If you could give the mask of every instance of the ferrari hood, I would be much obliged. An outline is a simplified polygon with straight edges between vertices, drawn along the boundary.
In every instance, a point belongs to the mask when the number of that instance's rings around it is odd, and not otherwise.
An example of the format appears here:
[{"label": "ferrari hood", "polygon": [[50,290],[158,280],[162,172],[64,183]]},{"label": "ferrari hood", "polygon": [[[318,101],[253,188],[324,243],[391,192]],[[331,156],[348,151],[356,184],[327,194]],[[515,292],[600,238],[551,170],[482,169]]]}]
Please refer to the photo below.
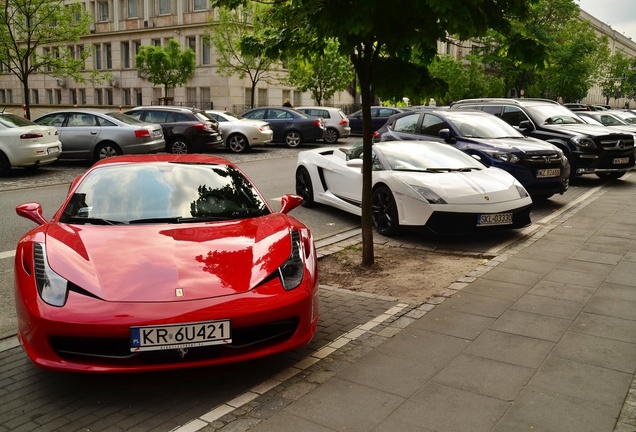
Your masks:
[{"label": "ferrari hood", "polygon": [[265,217],[219,223],[123,225],[112,226],[52,224],[47,231],[46,240],[47,257],[52,270],[81,288],[106,301],[121,302],[152,302],[175,301],[178,289],[182,301],[223,296],[249,291],[273,272],[287,259],[291,251],[290,226],[286,215],[274,214]]},{"label": "ferrari hood", "polygon": [[401,172],[397,174],[400,179],[411,186],[421,186],[431,190],[449,204],[483,204],[486,196],[489,203],[496,203],[517,200],[521,198],[513,177],[506,172],[497,168],[489,168],[485,169],[463,172],[433,173],[407,172]]}]

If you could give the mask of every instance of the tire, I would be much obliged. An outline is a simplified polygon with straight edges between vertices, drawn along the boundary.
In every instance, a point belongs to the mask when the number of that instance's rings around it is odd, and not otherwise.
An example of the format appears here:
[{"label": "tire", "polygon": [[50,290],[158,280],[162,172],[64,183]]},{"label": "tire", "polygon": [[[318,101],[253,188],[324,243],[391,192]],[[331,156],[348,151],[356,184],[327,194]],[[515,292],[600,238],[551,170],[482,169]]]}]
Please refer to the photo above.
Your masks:
[{"label": "tire", "polygon": [[110,143],[102,143],[97,146],[94,153],[94,160],[97,161],[122,154],[122,152],[116,144]]},{"label": "tire", "polygon": [[598,178],[605,180],[614,180],[622,177],[625,175],[625,171],[620,171],[622,172],[603,172],[595,173]]},{"label": "tire", "polygon": [[303,142],[303,138],[301,134],[297,131],[290,131],[286,133],[285,138],[285,143],[288,147],[293,148],[299,147]]},{"label": "tire", "polygon": [[325,130],[324,140],[326,143],[333,144],[337,142],[339,138],[339,134],[337,130],[333,128],[327,128],[326,132]]},{"label": "tire", "polygon": [[400,230],[398,216],[397,206],[391,190],[385,186],[380,186],[373,191],[371,204],[372,210],[372,222],[376,230],[382,235],[391,237],[397,234]]},{"label": "tire", "polygon": [[240,153],[247,152],[250,148],[248,141],[246,137],[240,134],[234,134],[229,136],[227,140],[227,144],[226,145],[229,150],[235,153]]},{"label": "tire", "polygon": [[189,143],[185,139],[181,138],[175,138],[168,143],[166,150],[168,153],[175,154],[185,154],[192,153],[191,147]]},{"label": "tire", "polygon": [[315,206],[314,196],[313,191],[313,187],[310,175],[306,168],[301,166],[297,169],[295,179],[296,177],[295,186],[296,190],[296,194],[302,197],[303,201],[302,206],[309,208]]},{"label": "tire", "polygon": [[7,157],[4,153],[0,151],[0,176],[4,176],[8,175],[11,170],[11,165]]}]

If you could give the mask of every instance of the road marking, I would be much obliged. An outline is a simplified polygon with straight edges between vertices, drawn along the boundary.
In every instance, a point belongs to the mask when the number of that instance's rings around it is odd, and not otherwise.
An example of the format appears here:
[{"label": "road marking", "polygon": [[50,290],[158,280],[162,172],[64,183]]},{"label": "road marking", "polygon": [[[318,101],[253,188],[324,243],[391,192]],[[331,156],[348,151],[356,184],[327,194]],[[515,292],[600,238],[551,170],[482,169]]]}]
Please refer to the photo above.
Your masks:
[{"label": "road marking", "polygon": [[11,250],[13,251],[0,252],[0,259],[13,258],[15,255],[16,251],[15,250]]},{"label": "road marking", "polygon": [[380,315],[342,335],[329,344],[322,347],[315,352],[296,364],[282,371],[273,377],[237,396],[233,399],[216,407],[210,411],[182,426],[175,428],[170,432],[197,432],[227,414],[248,403],[314,364],[323,359],[342,347],[389,319],[397,315],[410,305],[399,303]]}]

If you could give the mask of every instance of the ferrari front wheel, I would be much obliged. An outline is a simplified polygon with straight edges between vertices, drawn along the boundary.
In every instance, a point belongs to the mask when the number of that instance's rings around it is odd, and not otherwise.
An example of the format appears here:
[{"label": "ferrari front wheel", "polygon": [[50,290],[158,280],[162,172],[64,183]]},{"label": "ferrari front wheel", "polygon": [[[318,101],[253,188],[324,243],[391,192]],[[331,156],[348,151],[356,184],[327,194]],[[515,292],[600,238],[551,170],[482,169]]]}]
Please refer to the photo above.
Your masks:
[{"label": "ferrari front wheel", "polygon": [[303,198],[302,206],[307,207],[313,207],[315,203],[313,193],[313,188],[311,178],[309,173],[306,168],[301,166],[297,169],[296,174],[296,194]]},{"label": "ferrari front wheel", "polygon": [[372,210],[372,222],[376,230],[381,234],[387,236],[391,236],[396,235],[399,231],[399,226],[397,206],[391,190],[385,186],[380,186],[373,191],[371,204]]}]

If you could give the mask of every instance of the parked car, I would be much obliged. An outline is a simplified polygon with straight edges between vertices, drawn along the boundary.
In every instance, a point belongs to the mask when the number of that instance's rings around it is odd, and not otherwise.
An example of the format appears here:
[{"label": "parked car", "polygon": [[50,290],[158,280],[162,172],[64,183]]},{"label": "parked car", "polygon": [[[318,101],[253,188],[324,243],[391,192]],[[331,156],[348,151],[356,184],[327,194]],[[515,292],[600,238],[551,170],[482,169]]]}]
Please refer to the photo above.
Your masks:
[{"label": "parked car", "polygon": [[296,107],[297,110],[303,112],[309,116],[322,118],[325,126],[324,142],[332,144],[337,142],[339,138],[347,138],[351,133],[351,129],[349,125],[349,120],[342,110],[338,108],[328,107],[305,106],[301,107]]},{"label": "parked car", "polygon": [[223,139],[217,122],[202,111],[196,108],[161,106],[150,106],[146,107],[136,107],[124,113],[139,120],[152,123],[157,123],[161,125],[166,142],[165,149],[168,153],[183,154],[197,152],[205,152],[211,149],[223,146]]},{"label": "parked car", "polygon": [[429,140],[446,143],[478,158],[486,165],[501,168],[513,175],[528,191],[533,198],[545,199],[555,194],[563,194],[569,187],[570,165],[563,152],[552,144],[534,138],[526,137],[498,117],[479,111],[457,111],[457,110],[411,112],[406,115],[401,113],[391,117],[383,128],[388,130],[379,138],[383,141],[410,140]]},{"label": "parked car", "polygon": [[[597,121],[603,125],[619,131],[635,134],[636,132],[636,123],[631,124],[620,118],[620,111],[615,112],[613,111],[596,111],[592,112],[580,112],[576,114],[583,118],[591,118]],[[633,117],[635,121],[636,117]]]},{"label": "parked car", "polygon": [[[371,109],[371,113],[372,131],[375,131],[382,127],[389,117],[404,110],[398,108],[379,106],[373,106]],[[362,135],[363,131],[362,120],[362,110],[360,110],[348,116],[352,135]]]},{"label": "parked car", "polygon": [[[500,169],[486,166],[477,160],[452,146],[430,141],[401,141],[397,142],[381,142],[373,145],[372,208],[372,224],[381,235],[391,236],[397,234],[402,227],[422,228],[438,234],[465,234],[497,229],[519,228],[531,224],[530,211],[532,200],[523,186],[511,175]],[[299,152],[296,173],[296,193],[304,198],[303,205],[309,207],[318,202],[361,216],[362,188],[362,144],[350,148],[316,149]]]},{"label": "parked car", "polygon": [[610,112],[617,117],[623,121],[627,123],[632,125],[636,124],[636,113],[630,110],[611,110]]},{"label": "parked car", "polygon": [[319,118],[311,117],[304,113],[291,108],[283,107],[259,107],[247,111],[240,116],[253,120],[261,120],[267,122],[274,133],[273,141],[285,143],[288,146],[294,148],[299,146],[306,142],[315,142],[324,138],[325,131],[324,122]]},{"label": "parked car", "polygon": [[595,173],[599,178],[615,179],[634,169],[634,138],[633,134],[619,133],[606,127],[587,124],[574,113],[565,107],[553,101],[545,99],[509,99],[485,98],[460,100],[451,105],[451,110],[461,110],[470,109],[484,111],[499,117],[519,130],[522,134],[550,142],[563,151],[571,165],[571,176]]},{"label": "parked car", "polygon": [[142,122],[117,111],[111,112],[104,112],[86,109],[72,109],[74,110],[55,111],[44,115],[34,120],[38,124],[56,127],[63,145],[63,150],[60,157],[64,159],[88,159],[97,161],[109,157],[125,154],[143,154],[160,152],[166,148],[162,130],[159,125]]},{"label": "parked car", "polygon": [[316,330],[318,317],[317,257],[311,233],[303,223],[286,214],[303,202],[299,196],[283,195],[281,211],[275,211],[239,169],[227,160],[209,155],[124,155],[100,161],[71,184],[66,200],[50,220],[44,219],[40,203],[18,205],[16,212],[39,225],[20,239],[16,249],[15,276],[18,336],[27,355],[37,366],[52,370],[84,372],[131,372],[185,368],[248,360],[293,349],[309,343]]},{"label": "parked car", "polygon": [[270,143],[273,139],[273,132],[267,123],[263,121],[246,119],[230,112],[217,110],[206,110],[205,113],[218,121],[221,133],[224,141],[227,148],[233,152],[238,153],[249,151],[252,146]]},{"label": "parked car", "polygon": [[32,169],[55,162],[61,154],[62,146],[56,128],[40,125],[11,113],[0,112],[0,176],[5,176],[9,174],[12,167],[19,167]]},{"label": "parked car", "polygon": [[[590,104],[576,103],[566,103],[562,105],[572,111],[595,111],[600,110],[595,106]],[[603,108],[600,109],[603,110]]]}]

